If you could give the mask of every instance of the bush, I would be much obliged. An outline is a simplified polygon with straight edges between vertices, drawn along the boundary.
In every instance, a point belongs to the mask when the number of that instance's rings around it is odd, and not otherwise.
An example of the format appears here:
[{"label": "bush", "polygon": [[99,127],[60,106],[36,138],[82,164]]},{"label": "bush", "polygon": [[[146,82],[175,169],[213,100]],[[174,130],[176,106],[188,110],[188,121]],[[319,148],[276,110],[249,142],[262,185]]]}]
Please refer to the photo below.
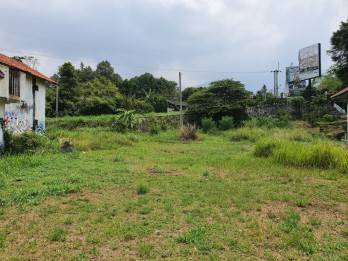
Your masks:
[{"label": "bush", "polygon": [[135,116],[135,111],[133,110],[130,111],[122,110],[120,115],[113,117],[111,121],[111,128],[116,131],[119,132],[124,133],[128,131],[134,131],[138,129],[140,125],[139,121]]},{"label": "bush", "polygon": [[216,130],[216,125],[212,118],[203,118],[201,122],[201,126],[203,133],[209,133],[214,132],[215,128]]},{"label": "bush", "polygon": [[149,131],[151,135],[155,135],[159,133],[161,131],[161,127],[159,125],[153,124],[150,126],[150,130]]},{"label": "bush", "polygon": [[218,125],[219,129],[224,131],[226,130],[233,129],[234,127],[234,118],[231,116],[223,116],[221,120],[220,120]]},{"label": "bush", "polygon": [[326,122],[334,122],[335,120],[334,116],[329,114],[326,114],[323,116],[323,120]]},{"label": "bush", "polygon": [[191,125],[192,124],[188,124],[183,126],[180,128],[180,139],[183,141],[194,140],[198,140],[197,128],[195,124]]},{"label": "bush", "polygon": [[20,134],[15,135],[8,131],[5,131],[4,133],[5,147],[4,153],[13,154],[29,153],[37,151],[39,149],[44,147],[46,142],[46,138],[43,136],[39,135],[34,132],[24,132]]}]

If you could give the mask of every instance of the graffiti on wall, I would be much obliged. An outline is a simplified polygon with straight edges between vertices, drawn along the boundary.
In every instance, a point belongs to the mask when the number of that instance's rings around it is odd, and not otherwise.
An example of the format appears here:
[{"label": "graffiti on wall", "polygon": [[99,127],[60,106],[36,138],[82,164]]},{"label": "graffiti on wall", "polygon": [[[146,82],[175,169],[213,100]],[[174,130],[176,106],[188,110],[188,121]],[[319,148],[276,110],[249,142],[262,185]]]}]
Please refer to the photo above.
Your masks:
[{"label": "graffiti on wall", "polygon": [[14,112],[5,112],[4,122],[4,126],[5,130],[8,130],[14,133],[19,133],[32,130],[29,120],[28,120],[26,115],[18,115]]},{"label": "graffiti on wall", "polygon": [[37,134],[44,135],[45,133],[45,122],[43,121],[39,121],[35,129],[35,131]]}]

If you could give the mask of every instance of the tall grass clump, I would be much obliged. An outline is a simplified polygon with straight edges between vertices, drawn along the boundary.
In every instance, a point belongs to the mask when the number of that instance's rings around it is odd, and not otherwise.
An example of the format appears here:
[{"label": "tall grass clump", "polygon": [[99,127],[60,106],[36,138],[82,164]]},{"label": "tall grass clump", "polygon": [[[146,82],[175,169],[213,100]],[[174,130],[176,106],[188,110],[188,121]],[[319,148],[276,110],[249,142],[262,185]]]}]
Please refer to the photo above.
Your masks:
[{"label": "tall grass clump", "polygon": [[264,138],[266,139],[262,139],[257,142],[255,147],[254,154],[257,157],[269,157],[273,155],[273,151],[281,146],[281,141],[269,138]]},{"label": "tall grass clump", "polygon": [[182,126],[180,129],[180,140],[184,141],[193,140],[198,140],[197,128],[195,124],[189,124]]},{"label": "tall grass clump", "polygon": [[255,142],[263,137],[265,132],[262,129],[258,128],[254,128],[244,127],[228,132],[227,135],[228,139],[231,141],[237,142],[242,141],[246,141]]},{"label": "tall grass clump", "polygon": [[348,152],[346,149],[342,148],[330,143],[303,143],[287,141],[283,141],[278,148],[273,151],[273,158],[278,162],[287,165],[299,167],[311,167],[323,169],[336,169],[344,173],[348,173]]}]

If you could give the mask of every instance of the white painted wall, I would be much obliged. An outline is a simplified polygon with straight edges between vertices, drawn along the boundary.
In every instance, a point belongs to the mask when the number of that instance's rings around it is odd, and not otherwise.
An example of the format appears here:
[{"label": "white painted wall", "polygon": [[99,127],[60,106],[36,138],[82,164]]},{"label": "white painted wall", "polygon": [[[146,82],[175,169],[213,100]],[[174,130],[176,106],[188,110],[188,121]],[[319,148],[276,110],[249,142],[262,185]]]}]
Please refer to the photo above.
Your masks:
[{"label": "white painted wall", "polygon": [[9,84],[9,68],[5,66],[0,64],[0,70],[5,74],[5,78],[1,79],[0,80],[0,97],[8,98],[9,94],[8,90]]},{"label": "white painted wall", "polygon": [[[6,119],[7,118],[9,128],[16,133],[23,131],[33,129],[33,112],[34,106],[32,90],[32,76],[26,73],[20,72],[20,100],[12,103],[5,104],[5,102],[1,100],[1,97],[8,98],[9,96],[9,71],[8,67],[0,65],[0,70],[5,73],[5,78],[0,81],[0,117]],[[35,117],[38,121],[38,124],[44,131],[45,127],[45,97],[46,93],[45,86],[45,81],[41,79],[37,78],[36,84],[39,86],[38,91],[35,92]]]}]

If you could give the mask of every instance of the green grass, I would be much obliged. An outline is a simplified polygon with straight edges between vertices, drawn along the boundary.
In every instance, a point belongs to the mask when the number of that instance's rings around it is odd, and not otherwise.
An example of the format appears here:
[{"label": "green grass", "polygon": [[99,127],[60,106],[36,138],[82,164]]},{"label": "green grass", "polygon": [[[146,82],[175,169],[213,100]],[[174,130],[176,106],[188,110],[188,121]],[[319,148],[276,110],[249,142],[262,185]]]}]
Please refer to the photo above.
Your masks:
[{"label": "green grass", "polygon": [[[47,135],[53,142],[58,143],[66,139],[72,141],[75,146],[73,152],[47,151],[41,154],[0,157],[0,259],[59,260],[150,260],[162,259],[177,260],[344,260],[348,257],[347,225],[348,216],[347,209],[348,174],[337,165],[292,164],[275,159],[278,148],[294,145],[287,153],[318,153],[317,163],[332,156],[331,152],[320,153],[315,148],[344,153],[344,149],[338,144],[324,140],[297,127],[286,129],[263,129],[249,126],[215,135],[199,134],[200,140],[187,142],[180,141],[180,132],[176,130],[162,131],[155,135],[138,133],[119,134],[102,127],[67,130],[48,126]],[[254,156],[258,142],[264,141],[264,145],[273,140],[281,140],[279,147],[264,148],[269,152],[268,157]],[[244,133],[247,138],[234,139]]]}]

